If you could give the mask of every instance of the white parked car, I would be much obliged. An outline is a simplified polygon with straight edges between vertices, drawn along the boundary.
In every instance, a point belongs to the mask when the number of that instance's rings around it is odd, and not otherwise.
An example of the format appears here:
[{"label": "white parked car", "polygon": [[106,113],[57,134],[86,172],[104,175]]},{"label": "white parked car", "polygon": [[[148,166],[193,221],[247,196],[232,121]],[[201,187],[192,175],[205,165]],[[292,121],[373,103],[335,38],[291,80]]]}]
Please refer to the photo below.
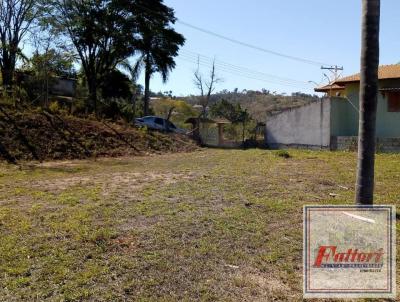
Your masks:
[{"label": "white parked car", "polygon": [[172,132],[182,134],[186,134],[186,130],[177,127],[171,122],[163,118],[155,116],[146,116],[144,117],[135,119],[135,126],[140,127],[146,127],[149,129],[163,131],[168,132]]}]

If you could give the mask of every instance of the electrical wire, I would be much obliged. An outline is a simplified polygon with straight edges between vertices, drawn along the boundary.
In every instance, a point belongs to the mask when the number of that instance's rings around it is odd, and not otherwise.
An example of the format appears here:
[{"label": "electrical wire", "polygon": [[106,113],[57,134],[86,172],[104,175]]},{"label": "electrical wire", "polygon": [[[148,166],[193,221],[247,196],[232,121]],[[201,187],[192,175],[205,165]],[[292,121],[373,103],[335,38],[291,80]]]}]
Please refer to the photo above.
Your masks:
[{"label": "electrical wire", "polygon": [[[176,17],[176,23],[183,25],[190,28],[201,32],[230,42],[239,45],[256,50],[266,53],[292,60],[316,66],[327,65],[333,65],[309,59],[290,55],[279,52],[274,50],[268,49],[262,47],[238,40],[239,39],[232,38],[200,27],[189,23]],[[136,3],[136,6],[141,8],[153,14],[157,15],[161,15],[160,13],[142,5]]]},{"label": "electrical wire", "polygon": [[[243,77],[264,82],[269,83],[295,88],[297,88],[304,85],[298,84],[294,84],[283,82],[282,82],[275,80],[267,79],[260,77],[258,77],[254,75],[242,73],[242,72],[229,69],[220,66],[216,69],[222,72],[227,73],[241,77]],[[181,60],[198,65],[209,68],[213,67],[212,66],[212,64],[201,61],[196,60],[196,59],[183,56],[179,56],[178,59]]]},{"label": "electrical wire", "polygon": [[209,63],[214,63],[218,66],[228,69],[255,76],[265,78],[276,81],[284,82],[292,84],[308,84],[308,82],[287,78],[277,76],[258,71],[253,70],[246,67],[243,67],[228,63],[199,54],[197,53],[183,49],[180,51],[180,55],[192,58]]},{"label": "electrical wire", "polygon": [[230,42],[236,44],[249,48],[257,50],[266,53],[300,62],[316,66],[327,65],[331,65],[333,64],[328,64],[321,62],[316,61],[295,56],[289,55],[279,52],[261,47],[254,45],[232,38],[216,33],[206,29],[201,28],[197,26],[190,24],[179,19],[177,19],[177,23],[196,30],[213,36]]}]

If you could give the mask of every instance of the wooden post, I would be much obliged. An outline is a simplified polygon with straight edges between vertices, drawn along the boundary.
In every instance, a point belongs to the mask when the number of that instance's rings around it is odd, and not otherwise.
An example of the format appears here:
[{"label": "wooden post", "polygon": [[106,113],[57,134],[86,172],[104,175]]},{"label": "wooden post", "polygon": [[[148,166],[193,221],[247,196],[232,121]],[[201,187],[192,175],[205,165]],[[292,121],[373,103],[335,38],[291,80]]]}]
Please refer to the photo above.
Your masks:
[{"label": "wooden post", "polygon": [[218,144],[219,146],[223,146],[224,142],[223,133],[223,124],[221,123],[219,123],[217,124],[218,128]]}]

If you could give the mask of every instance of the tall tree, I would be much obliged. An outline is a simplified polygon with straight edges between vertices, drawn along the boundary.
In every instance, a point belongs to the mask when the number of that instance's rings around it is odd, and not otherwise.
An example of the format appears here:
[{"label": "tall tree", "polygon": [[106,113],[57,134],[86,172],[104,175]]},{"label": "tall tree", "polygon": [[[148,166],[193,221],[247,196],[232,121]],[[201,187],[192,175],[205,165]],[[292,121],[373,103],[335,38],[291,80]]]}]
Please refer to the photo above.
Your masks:
[{"label": "tall tree", "polygon": [[145,115],[149,114],[150,84],[151,77],[155,73],[160,73],[162,78],[163,82],[167,81],[169,73],[176,65],[174,58],[178,55],[179,48],[184,44],[185,38],[174,30],[171,25],[175,23],[176,20],[173,9],[163,4],[163,0],[153,0],[141,1],[136,1],[137,9],[141,13],[137,15],[138,19],[139,32],[141,36],[137,45],[141,55],[135,65],[137,71],[144,67],[145,75],[144,114]]},{"label": "tall tree", "polygon": [[2,75],[2,82],[3,86],[12,87],[13,83],[13,77],[18,56],[21,52],[20,47],[21,42],[27,34],[32,24],[36,19],[40,11],[39,5],[38,5],[36,0],[0,0],[0,67]]},{"label": "tall tree", "polygon": [[215,90],[217,83],[222,80],[217,76],[216,72],[215,59],[213,62],[209,77],[209,79],[204,78],[200,71],[200,58],[198,58],[197,70],[194,73],[194,82],[195,86],[199,89],[200,95],[200,104],[202,107],[202,112],[200,113],[200,117],[206,117],[207,113],[207,107],[209,106],[211,95]]},{"label": "tall tree", "polygon": [[126,1],[116,0],[93,0],[89,1],[79,0],[54,0],[51,15],[51,19],[53,23],[54,29],[67,35],[73,44],[80,59],[85,76],[89,93],[89,99],[92,103],[94,111],[97,113],[98,90],[101,84],[102,79],[122,61],[134,52],[135,34],[137,30],[136,22],[133,17],[126,9]]},{"label": "tall tree", "polygon": [[358,166],[357,171],[356,194],[355,201],[359,204],[373,204],[374,180],[375,146],[377,97],[378,93],[378,77],[379,55],[379,34],[380,12],[380,0],[362,0],[362,38],[361,59],[360,82],[360,106],[359,129],[358,152]]}]

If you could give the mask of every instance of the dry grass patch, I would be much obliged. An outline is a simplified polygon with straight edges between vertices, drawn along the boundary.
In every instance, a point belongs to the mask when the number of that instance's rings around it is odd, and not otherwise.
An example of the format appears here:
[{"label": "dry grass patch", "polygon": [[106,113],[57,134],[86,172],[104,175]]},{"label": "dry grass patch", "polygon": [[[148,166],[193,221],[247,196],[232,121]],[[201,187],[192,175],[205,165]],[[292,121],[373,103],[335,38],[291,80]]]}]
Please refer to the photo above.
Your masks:
[{"label": "dry grass patch", "polygon": [[[324,152],[289,150],[290,157],[277,156],[275,152],[262,150],[208,150],[199,152],[132,158],[55,162],[17,167],[0,164],[0,300],[11,301],[274,301],[302,301],[302,205],[308,204],[352,203],[355,163],[355,153]],[[377,156],[377,203],[399,203],[400,155],[383,154]]]}]

